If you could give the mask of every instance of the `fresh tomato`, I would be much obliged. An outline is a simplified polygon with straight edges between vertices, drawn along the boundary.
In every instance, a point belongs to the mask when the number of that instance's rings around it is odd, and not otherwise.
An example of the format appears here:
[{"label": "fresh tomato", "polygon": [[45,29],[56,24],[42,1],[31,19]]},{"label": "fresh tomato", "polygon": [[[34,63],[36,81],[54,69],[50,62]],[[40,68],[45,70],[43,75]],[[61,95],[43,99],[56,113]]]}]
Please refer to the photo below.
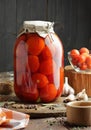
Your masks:
[{"label": "fresh tomato", "polygon": [[79,68],[82,70],[86,70],[87,68],[87,64],[85,63],[83,63],[79,65]]},{"label": "fresh tomato", "polygon": [[72,59],[73,66],[74,65],[78,65],[78,63],[79,55],[75,55]]},{"label": "fresh tomato", "polygon": [[83,47],[79,50],[80,54],[84,53],[88,53],[89,55],[89,50],[85,47]]},{"label": "fresh tomato", "polygon": [[91,64],[90,64],[86,67],[89,69],[91,69]]},{"label": "fresh tomato", "polygon": [[77,56],[80,54],[78,50],[76,49],[73,49],[70,51],[70,55],[73,59],[76,55]]},{"label": "fresh tomato", "polygon": [[80,56],[79,54],[78,65],[79,65],[83,63],[85,63],[86,59],[86,55],[85,57],[82,53]]},{"label": "fresh tomato", "polygon": [[88,57],[87,55],[86,62],[86,63],[88,67],[88,69],[91,69],[91,55],[89,55]]},{"label": "fresh tomato", "polygon": [[90,55],[87,53],[83,53],[79,55],[83,55],[85,58],[85,59]]}]

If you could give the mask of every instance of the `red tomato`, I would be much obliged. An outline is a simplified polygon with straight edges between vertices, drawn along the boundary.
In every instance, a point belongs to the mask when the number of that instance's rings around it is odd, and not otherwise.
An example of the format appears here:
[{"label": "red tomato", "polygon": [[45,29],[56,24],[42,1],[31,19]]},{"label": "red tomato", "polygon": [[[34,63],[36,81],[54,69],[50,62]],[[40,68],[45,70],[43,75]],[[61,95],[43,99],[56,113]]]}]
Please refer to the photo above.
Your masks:
[{"label": "red tomato", "polygon": [[39,96],[39,92],[36,84],[32,82],[31,75],[27,73],[18,73],[16,77],[17,83],[17,85],[15,82],[15,92],[18,97],[24,101],[32,102],[36,102],[38,100]]},{"label": "red tomato", "polygon": [[79,54],[78,65],[82,65],[80,64],[85,63],[86,59],[86,55],[85,57],[82,53],[80,56]]},{"label": "red tomato", "polygon": [[79,52],[77,49],[72,49],[70,52],[70,56],[73,58],[77,57],[77,55],[78,57],[80,53]]},{"label": "red tomato", "polygon": [[55,86],[53,85],[55,84],[50,84],[46,85],[42,90],[41,88],[39,94],[40,92],[40,99],[44,102],[48,102],[52,101],[56,98],[57,92],[57,90]]},{"label": "red tomato", "polygon": [[38,88],[42,88],[46,86],[48,83],[49,82],[46,76],[40,73],[36,73],[32,75],[32,79],[35,84],[36,84]]},{"label": "red tomato", "polygon": [[36,34],[34,33],[29,34],[31,35],[27,41],[26,44],[27,42],[28,49],[28,53],[32,55],[39,55],[41,53],[45,46],[44,38],[40,37],[36,32]]},{"label": "red tomato", "polygon": [[91,55],[89,51],[86,47],[82,47],[79,51],[76,49],[74,49],[70,51],[70,55],[72,59],[72,61],[71,59],[72,64],[77,66],[82,70],[91,69]]},{"label": "red tomato", "polygon": [[75,55],[73,59],[72,57],[72,61],[73,65],[77,65],[76,66],[78,65],[79,55]]},{"label": "red tomato", "polygon": [[55,62],[51,59],[47,59],[49,60],[45,60],[40,63],[40,65],[39,69],[40,73],[44,74],[45,75],[49,75],[53,74],[53,72],[55,68]]},{"label": "red tomato", "polygon": [[49,75],[47,76],[49,83],[54,83],[54,78],[52,73],[51,75]]},{"label": "red tomato", "polygon": [[89,55],[88,57],[87,55],[86,62],[86,63],[88,67],[88,69],[91,69],[91,55]]},{"label": "red tomato", "polygon": [[38,70],[39,66],[40,65],[38,56],[30,55],[28,55],[28,61],[29,67],[31,72],[36,72]]},{"label": "red tomato", "polygon": [[89,70],[90,68],[91,70],[91,64],[90,64],[87,66]]},{"label": "red tomato", "polygon": [[85,57],[89,56],[89,54],[85,52],[81,54],[85,56],[87,56]]},{"label": "red tomato", "polygon": [[[27,86],[26,88],[26,85],[23,92],[22,90],[22,99],[25,101],[30,101],[28,102],[32,101],[30,102],[36,102],[37,101],[39,97],[39,93],[37,87],[35,86]],[[24,87],[24,86],[23,85],[23,87]]]},{"label": "red tomato", "polygon": [[79,50],[80,54],[84,53],[88,53],[89,55],[89,50],[85,47],[83,47]]},{"label": "red tomato", "polygon": [[86,70],[87,68],[87,64],[85,63],[82,64],[78,67],[82,70]]},{"label": "red tomato", "polygon": [[52,58],[52,55],[50,50],[46,45],[43,50],[40,55],[40,57],[43,59],[41,60],[46,60]]}]

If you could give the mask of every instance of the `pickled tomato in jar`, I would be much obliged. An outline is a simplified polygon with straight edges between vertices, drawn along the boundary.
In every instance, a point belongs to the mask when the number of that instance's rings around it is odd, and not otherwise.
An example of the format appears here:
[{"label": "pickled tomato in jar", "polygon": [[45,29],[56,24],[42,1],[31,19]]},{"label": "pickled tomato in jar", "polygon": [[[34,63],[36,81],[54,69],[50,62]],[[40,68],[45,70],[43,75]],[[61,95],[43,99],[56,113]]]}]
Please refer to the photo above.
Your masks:
[{"label": "pickled tomato in jar", "polygon": [[63,88],[64,80],[64,55],[63,46],[61,41],[58,37],[54,31],[52,22],[40,21],[24,21],[23,27],[16,40],[14,50],[14,90],[17,97],[21,99],[21,101],[33,103],[41,102],[45,102],[45,103],[54,101],[55,100],[60,96],[61,96]]}]

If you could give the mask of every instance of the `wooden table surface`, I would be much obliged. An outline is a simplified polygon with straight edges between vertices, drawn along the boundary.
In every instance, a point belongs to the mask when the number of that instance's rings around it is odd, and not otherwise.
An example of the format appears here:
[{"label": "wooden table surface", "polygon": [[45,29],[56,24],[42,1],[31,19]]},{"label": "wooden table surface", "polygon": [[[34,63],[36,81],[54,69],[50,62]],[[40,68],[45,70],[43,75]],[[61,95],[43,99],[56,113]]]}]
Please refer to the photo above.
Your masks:
[{"label": "wooden table surface", "polygon": [[91,130],[91,127],[84,127],[74,126],[70,126],[67,122],[67,118],[65,117],[59,117],[53,118],[55,117],[51,117],[49,118],[35,119],[30,119],[28,126],[23,130]]},{"label": "wooden table surface", "polygon": [[[30,119],[28,124],[26,128],[23,129],[26,130],[91,130],[91,127],[84,127],[74,126],[70,125],[67,121],[66,112],[66,105],[63,103],[64,97],[60,97],[58,100],[52,103],[46,104],[37,104],[37,109],[34,108],[32,109],[27,108],[25,109],[22,108],[21,110],[21,104],[17,104],[17,102],[14,103],[16,104],[13,104],[13,109],[17,111],[18,111],[30,114]],[[3,106],[3,105],[8,107],[11,109],[12,109],[12,106],[11,108],[10,102],[11,102],[15,100],[15,97],[12,98],[11,96],[7,97],[9,96],[0,96],[0,105]],[[27,106],[25,105],[27,104],[22,104],[23,107]],[[51,110],[50,107],[50,106],[52,106]],[[91,98],[88,99],[91,100]],[[33,104],[28,104],[31,105]]]}]

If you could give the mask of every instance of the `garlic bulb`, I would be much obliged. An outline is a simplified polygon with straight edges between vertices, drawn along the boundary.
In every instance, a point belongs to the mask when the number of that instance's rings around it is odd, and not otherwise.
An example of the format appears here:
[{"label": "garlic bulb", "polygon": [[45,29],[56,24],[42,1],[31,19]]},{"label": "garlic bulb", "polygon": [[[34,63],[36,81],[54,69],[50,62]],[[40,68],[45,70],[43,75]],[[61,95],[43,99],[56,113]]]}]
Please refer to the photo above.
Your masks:
[{"label": "garlic bulb", "polygon": [[74,94],[75,92],[73,88],[68,84],[68,77],[65,77],[65,81],[63,89],[63,93],[61,94],[66,95]]},{"label": "garlic bulb", "polygon": [[88,101],[88,97],[86,93],[85,89],[84,89],[76,95],[76,100],[81,100]]}]

